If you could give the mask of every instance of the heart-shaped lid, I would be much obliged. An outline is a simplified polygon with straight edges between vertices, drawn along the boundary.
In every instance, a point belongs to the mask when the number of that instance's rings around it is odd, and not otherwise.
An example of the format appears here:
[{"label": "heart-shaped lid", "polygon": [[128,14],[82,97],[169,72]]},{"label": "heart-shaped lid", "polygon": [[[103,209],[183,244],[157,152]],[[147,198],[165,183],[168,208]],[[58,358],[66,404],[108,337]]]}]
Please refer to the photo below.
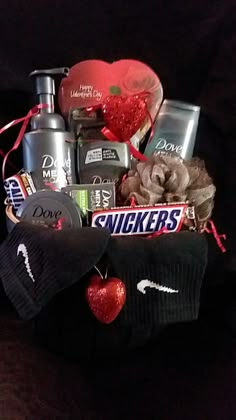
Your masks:
[{"label": "heart-shaped lid", "polygon": [[155,119],[157,113],[163,98],[163,91],[161,83],[156,73],[148,66],[140,61],[128,59],[123,59],[110,64],[101,60],[86,60],[76,64],[70,69],[69,76],[61,81],[59,92],[59,103],[62,114],[67,117],[70,111],[77,108],[83,108],[92,107],[102,104],[105,98],[110,95],[120,95],[124,97],[145,92],[149,92],[148,109],[152,118]]}]

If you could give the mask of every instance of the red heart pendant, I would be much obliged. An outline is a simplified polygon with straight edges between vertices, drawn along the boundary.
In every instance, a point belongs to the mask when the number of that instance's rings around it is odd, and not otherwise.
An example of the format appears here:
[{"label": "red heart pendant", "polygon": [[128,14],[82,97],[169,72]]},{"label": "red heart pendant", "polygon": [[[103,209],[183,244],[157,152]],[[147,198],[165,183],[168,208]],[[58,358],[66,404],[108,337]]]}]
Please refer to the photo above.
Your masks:
[{"label": "red heart pendant", "polygon": [[102,109],[106,126],[119,140],[124,141],[130,140],[130,139],[137,131],[141,126],[147,116],[147,105],[145,100],[142,96],[138,95],[126,97],[116,96],[110,96],[106,97],[103,103]]},{"label": "red heart pendant", "polygon": [[103,323],[108,324],[115,320],[118,315],[122,309],[124,305],[126,297],[126,291],[124,283],[119,279],[114,277],[110,277],[106,279],[101,278],[101,276],[97,275],[93,275],[90,280],[89,285],[86,290],[86,298],[89,306],[91,310],[94,315],[99,321]]}]

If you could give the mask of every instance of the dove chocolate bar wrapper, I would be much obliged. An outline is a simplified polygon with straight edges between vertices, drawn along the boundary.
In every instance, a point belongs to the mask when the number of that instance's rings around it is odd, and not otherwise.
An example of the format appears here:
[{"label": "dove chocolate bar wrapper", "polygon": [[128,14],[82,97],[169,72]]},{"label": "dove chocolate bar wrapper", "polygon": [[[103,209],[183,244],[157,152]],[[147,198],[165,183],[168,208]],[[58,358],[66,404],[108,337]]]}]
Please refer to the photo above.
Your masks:
[{"label": "dove chocolate bar wrapper", "polygon": [[150,235],[158,232],[165,233],[178,232],[184,227],[187,229],[194,229],[195,221],[195,213],[193,207],[189,207],[189,203],[176,203],[172,204],[163,204],[152,206],[125,207],[121,208],[116,208],[111,210],[99,211],[94,212],[92,216],[92,227],[101,227],[109,229],[112,235]]},{"label": "dove chocolate bar wrapper", "polygon": [[80,208],[83,214],[86,215],[88,211],[92,212],[99,209],[109,209],[115,206],[115,183],[105,183],[103,184],[77,184],[68,186],[63,188],[62,192],[69,194],[77,204]]}]

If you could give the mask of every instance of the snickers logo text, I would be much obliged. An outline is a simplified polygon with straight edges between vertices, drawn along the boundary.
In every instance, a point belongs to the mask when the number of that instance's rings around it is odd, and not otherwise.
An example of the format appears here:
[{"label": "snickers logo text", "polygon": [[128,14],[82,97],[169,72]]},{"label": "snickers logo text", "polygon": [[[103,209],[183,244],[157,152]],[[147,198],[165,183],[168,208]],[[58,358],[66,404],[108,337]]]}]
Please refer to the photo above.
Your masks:
[{"label": "snickers logo text", "polygon": [[187,208],[187,204],[174,204],[172,205],[159,205],[151,207],[117,208],[117,209],[94,212],[92,219],[92,227],[103,227],[109,229],[112,235],[141,235],[154,233],[164,229],[168,232],[175,232],[180,231]]},{"label": "snickers logo text", "polygon": [[15,211],[17,210],[25,199],[27,195],[27,194],[21,179],[19,175],[16,175],[9,178],[4,181],[4,186],[7,196],[8,203],[12,205]]}]

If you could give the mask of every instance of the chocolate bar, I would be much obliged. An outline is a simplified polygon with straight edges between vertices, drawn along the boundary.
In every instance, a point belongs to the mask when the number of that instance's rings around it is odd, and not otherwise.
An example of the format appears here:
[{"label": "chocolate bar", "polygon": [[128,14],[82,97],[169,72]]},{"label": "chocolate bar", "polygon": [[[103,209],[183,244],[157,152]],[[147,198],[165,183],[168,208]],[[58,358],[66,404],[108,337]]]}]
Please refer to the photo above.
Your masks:
[{"label": "chocolate bar", "polygon": [[7,196],[7,203],[12,206],[15,212],[16,212],[22,203],[28,196],[32,194],[36,191],[31,175],[23,170],[20,171],[20,172],[4,180],[4,186]]},{"label": "chocolate bar", "polygon": [[[143,206],[131,207],[115,208],[111,210],[99,211],[94,212],[92,216],[92,227],[101,227],[109,229],[112,235],[147,235],[162,231],[167,233],[180,231],[184,224],[186,219],[192,223],[186,224],[187,229],[195,228],[193,223],[195,215],[193,210],[189,211],[189,203],[175,203],[173,204],[160,204],[153,206]],[[189,216],[192,219],[188,220]]]}]

